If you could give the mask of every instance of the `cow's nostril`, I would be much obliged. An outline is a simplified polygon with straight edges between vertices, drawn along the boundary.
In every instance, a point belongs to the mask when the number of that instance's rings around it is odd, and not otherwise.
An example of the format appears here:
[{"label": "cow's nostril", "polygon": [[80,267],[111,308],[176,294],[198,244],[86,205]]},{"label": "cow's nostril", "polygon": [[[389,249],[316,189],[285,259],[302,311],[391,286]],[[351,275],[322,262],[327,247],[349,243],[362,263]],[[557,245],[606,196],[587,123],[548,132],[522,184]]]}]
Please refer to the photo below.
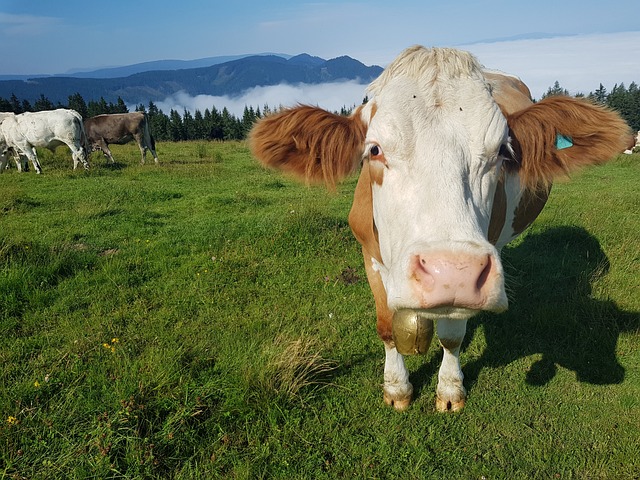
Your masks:
[{"label": "cow's nostril", "polygon": [[480,274],[476,283],[476,287],[478,291],[482,290],[482,289],[486,284],[490,273],[492,269],[492,260],[490,255],[487,255],[487,260],[486,265]]}]

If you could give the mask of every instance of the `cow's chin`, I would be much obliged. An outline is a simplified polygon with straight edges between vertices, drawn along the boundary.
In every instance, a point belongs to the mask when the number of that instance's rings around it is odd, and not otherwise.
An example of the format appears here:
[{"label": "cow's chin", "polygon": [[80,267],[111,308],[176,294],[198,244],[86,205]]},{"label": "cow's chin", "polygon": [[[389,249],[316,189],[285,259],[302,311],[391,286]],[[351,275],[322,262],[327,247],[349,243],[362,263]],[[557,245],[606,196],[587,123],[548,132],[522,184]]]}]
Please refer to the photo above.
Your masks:
[{"label": "cow's chin", "polygon": [[407,355],[424,354],[428,351],[434,332],[434,320],[444,319],[459,320],[467,320],[480,311],[478,310],[451,306],[449,307],[439,307],[431,309],[414,309],[406,308],[397,310],[393,315],[392,324],[392,336],[396,349],[400,354]]},{"label": "cow's chin", "polygon": [[478,313],[482,310],[450,306],[443,306],[430,309],[421,309],[415,310],[419,316],[433,320],[443,319],[460,320],[467,320]]}]

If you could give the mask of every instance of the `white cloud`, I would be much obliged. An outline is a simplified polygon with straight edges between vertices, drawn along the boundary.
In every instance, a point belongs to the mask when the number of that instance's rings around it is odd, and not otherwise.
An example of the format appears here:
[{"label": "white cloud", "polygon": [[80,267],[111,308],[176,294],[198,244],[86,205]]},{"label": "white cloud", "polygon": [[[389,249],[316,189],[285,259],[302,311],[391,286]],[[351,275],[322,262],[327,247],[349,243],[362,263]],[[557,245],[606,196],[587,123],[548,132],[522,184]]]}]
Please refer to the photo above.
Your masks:
[{"label": "white cloud", "polygon": [[246,106],[263,109],[266,104],[272,109],[282,106],[292,106],[299,103],[317,106],[330,111],[339,111],[343,106],[348,108],[361,104],[365,94],[366,85],[353,81],[316,84],[300,84],[294,85],[282,84],[274,86],[259,86],[244,91],[241,95],[232,97],[224,96],[199,95],[194,97],[182,92],[173,95],[162,101],[156,102],[156,106],[166,114],[172,109],[177,111],[181,114],[185,109],[193,113],[197,110],[203,111],[213,106],[220,111],[225,107],[235,116],[241,117]]},{"label": "white cloud", "polygon": [[17,36],[34,36],[46,33],[51,32],[54,26],[60,22],[58,18],[23,14],[11,14],[0,12],[0,32],[8,37]]}]

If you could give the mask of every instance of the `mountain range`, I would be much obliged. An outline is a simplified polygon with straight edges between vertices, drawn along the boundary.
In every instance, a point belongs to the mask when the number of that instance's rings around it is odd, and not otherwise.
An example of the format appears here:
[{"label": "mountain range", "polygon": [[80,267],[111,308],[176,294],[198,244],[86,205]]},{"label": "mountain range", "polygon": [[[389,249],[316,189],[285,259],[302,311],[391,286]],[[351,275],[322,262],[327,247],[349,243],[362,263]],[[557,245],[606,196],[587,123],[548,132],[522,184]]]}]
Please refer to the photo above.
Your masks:
[{"label": "mountain range", "polygon": [[168,60],[83,72],[79,71],[68,76],[36,76],[26,79],[0,80],[0,97],[7,99],[14,95],[21,100],[36,101],[42,95],[54,103],[66,104],[70,95],[78,93],[87,101],[103,99],[108,102],[116,102],[119,96],[127,104],[147,103],[151,101],[160,101],[177,92],[183,92],[190,95],[235,96],[252,87],[285,84],[316,84],[347,80],[357,80],[363,83],[368,83],[377,77],[383,70],[380,66],[367,66],[351,57],[345,56],[327,60],[306,54],[291,56],[279,54],[264,54],[232,57],[216,57],[187,61]]}]

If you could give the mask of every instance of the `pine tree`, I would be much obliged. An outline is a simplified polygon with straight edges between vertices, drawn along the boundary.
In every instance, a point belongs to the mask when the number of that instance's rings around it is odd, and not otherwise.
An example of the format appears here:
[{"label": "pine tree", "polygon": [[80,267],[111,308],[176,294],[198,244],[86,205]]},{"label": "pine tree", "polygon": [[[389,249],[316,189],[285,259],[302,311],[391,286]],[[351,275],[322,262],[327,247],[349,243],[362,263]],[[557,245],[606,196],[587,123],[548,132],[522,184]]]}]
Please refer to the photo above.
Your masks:
[{"label": "pine tree", "polygon": [[183,129],[184,135],[183,140],[192,140],[196,138],[195,122],[193,116],[185,107],[183,115]]},{"label": "pine tree", "polygon": [[569,91],[561,87],[558,81],[556,80],[552,88],[550,86],[546,93],[542,96],[543,99],[547,97],[554,96],[569,96]]},{"label": "pine tree", "polygon": [[46,97],[45,98],[44,94],[40,94],[40,98],[36,100],[34,104],[34,110],[37,111],[53,110],[55,107],[53,103]]},{"label": "pine tree", "polygon": [[249,107],[245,106],[241,123],[242,124],[241,128],[241,132],[242,138],[246,138],[246,137],[258,118],[253,108],[254,107]]},{"label": "pine tree", "polygon": [[629,101],[631,113],[628,119],[626,119],[629,124],[634,131],[640,131],[640,89],[636,83],[632,82],[629,86],[628,91]]},{"label": "pine tree", "polygon": [[194,115],[195,135],[195,139],[201,140],[206,139],[206,130],[203,116],[200,110],[196,108]]},{"label": "pine tree", "polygon": [[99,101],[89,101],[88,106],[88,116],[91,117],[102,114],[107,114],[111,113],[109,106],[104,98],[101,96]]},{"label": "pine tree", "polygon": [[78,112],[82,117],[84,119],[88,118],[88,107],[80,93],[76,92],[76,93],[68,97],[68,103],[67,108],[72,109]]},{"label": "pine tree", "polygon": [[169,117],[170,123],[170,137],[171,141],[180,141],[185,139],[183,122],[181,117],[179,113],[171,108]]},{"label": "pine tree", "polygon": [[204,115],[205,128],[207,129],[207,138],[214,140],[222,140],[223,138],[222,117],[218,110],[213,105],[212,110],[206,109]]},{"label": "pine tree", "polygon": [[10,110],[17,114],[22,113],[26,111],[28,111],[23,109],[23,105],[21,105],[20,101],[14,93],[13,92],[9,100],[12,106]]},{"label": "pine tree", "polygon": [[12,105],[10,101],[1,97],[0,98],[0,112],[12,112]]},{"label": "pine tree", "polygon": [[117,102],[113,109],[112,113],[129,113],[129,110],[122,98],[119,96],[117,100]]},{"label": "pine tree", "polygon": [[605,87],[600,83],[599,88],[591,95],[589,96],[592,98],[597,102],[604,105],[606,103],[607,99],[607,91]]}]

